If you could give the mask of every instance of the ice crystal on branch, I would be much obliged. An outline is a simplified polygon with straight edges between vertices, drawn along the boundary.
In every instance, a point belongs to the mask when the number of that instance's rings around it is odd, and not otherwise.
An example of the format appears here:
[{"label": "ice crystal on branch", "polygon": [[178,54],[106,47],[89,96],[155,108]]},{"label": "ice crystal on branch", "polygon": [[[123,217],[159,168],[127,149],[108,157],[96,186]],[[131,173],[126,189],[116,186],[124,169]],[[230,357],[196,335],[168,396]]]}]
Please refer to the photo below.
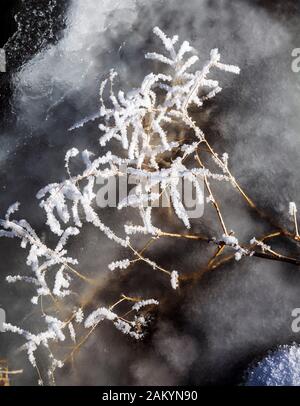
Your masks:
[{"label": "ice crystal on branch", "polygon": [[[20,281],[31,284],[36,293],[31,302],[38,304],[40,298],[46,296],[55,302],[70,300],[72,285],[71,275],[87,280],[73,266],[77,264],[77,260],[68,256],[67,248],[69,240],[77,236],[85,223],[91,223],[111,240],[129,251],[133,257],[114,261],[109,266],[110,270],[130,268],[131,264],[139,261],[147,264],[155,271],[161,272],[168,276],[171,286],[175,291],[179,286],[179,272],[165,269],[132,246],[131,236],[139,233],[148,234],[155,240],[166,234],[153,223],[153,205],[163,193],[170,197],[175,214],[186,228],[191,228],[191,221],[178,188],[182,179],[191,182],[199,203],[205,200],[199,182],[204,180],[209,188],[208,180],[229,181],[235,185],[234,180],[228,169],[228,155],[224,153],[221,160],[211,149],[212,157],[220,173],[209,169],[196,159],[199,146],[207,141],[204,133],[190,115],[190,107],[201,109],[206,101],[213,98],[222,90],[218,81],[210,77],[215,69],[238,74],[240,69],[236,66],[224,64],[217,49],[211,51],[208,60],[203,67],[197,67],[198,57],[188,41],[178,44],[178,35],[170,38],[156,26],[153,31],[164,47],[163,53],[151,52],[145,55],[145,59],[160,62],[163,71],[146,75],[140,86],[125,93],[121,90],[115,91],[116,72],[111,70],[108,78],[100,84],[100,113],[71,127],[78,128],[90,120],[100,119],[99,146],[109,148],[112,140],[117,140],[122,150],[118,156],[109,151],[105,154],[96,155],[86,150],[81,153],[77,148],[71,148],[65,155],[66,180],[48,185],[38,192],[37,197],[45,214],[45,222],[58,241],[54,249],[48,247],[25,220],[11,220],[12,215],[18,210],[18,204],[10,206],[4,219],[0,221],[0,236],[20,239],[22,249],[29,249],[27,264],[32,270],[29,276],[9,276],[6,281],[13,283]],[[95,203],[96,199],[95,185],[98,177],[107,179],[125,175],[117,168],[124,163],[127,168],[127,175],[134,176],[137,186],[117,205],[120,210],[126,207],[134,208],[140,215],[140,224],[124,224],[126,238],[118,235],[104,223]],[[84,326],[92,330],[105,319],[111,322],[121,332],[136,339],[142,339],[151,317],[151,310],[159,301],[152,299],[144,300],[124,297],[110,307],[99,307],[85,319]],[[37,349],[42,347],[50,352],[49,376],[53,376],[55,369],[63,366],[63,362],[55,358],[50,351],[49,343],[65,341],[67,336],[74,345],[78,333],[73,323],[81,324],[84,319],[82,306],[79,302],[77,307],[65,321],[60,321],[57,315],[42,314],[48,329],[36,335],[7,323],[6,330],[23,336],[26,341],[25,348],[32,366],[37,367],[35,355]],[[234,238],[225,232],[221,240],[215,242],[231,247],[236,251],[236,260],[249,253]],[[133,319],[128,320],[113,311],[117,305],[125,300],[134,303],[129,312],[135,312]],[[72,174],[72,160],[80,160],[84,168],[80,173]],[[46,280],[46,271],[51,268],[54,272],[52,281]],[[184,133],[184,137],[174,137],[174,128],[179,133]],[[210,190],[210,201],[216,206],[216,202]]]},{"label": "ice crystal on branch", "polygon": [[[17,203],[8,209],[5,220],[0,220],[0,224],[3,228],[3,231],[11,237],[19,238],[21,241],[21,248],[26,249],[29,245],[29,252],[27,258],[27,264],[31,269],[33,275],[29,277],[15,276],[8,277],[7,282],[14,283],[19,281],[23,281],[33,285],[36,289],[36,295],[32,299],[32,303],[37,304],[38,298],[42,296],[47,296],[51,295],[51,288],[49,287],[45,277],[45,273],[47,269],[60,267],[57,271],[57,281],[55,285],[53,293],[59,296],[64,294],[59,289],[69,287],[69,281],[63,277],[63,269],[73,265],[77,264],[77,260],[67,256],[67,252],[64,248],[67,241],[67,236],[77,234],[73,229],[67,228],[63,234],[54,250],[47,247],[41,240],[33,229],[26,220],[12,220],[11,217],[19,208],[19,204]],[[65,290],[64,295],[68,294]],[[8,236],[2,233],[2,236]]]},{"label": "ice crystal on branch", "polygon": [[174,270],[173,272],[172,270],[171,277],[171,285],[174,290],[176,290],[179,286],[179,277],[178,272]]},{"label": "ice crystal on branch", "polygon": [[148,321],[147,312],[143,315],[139,315],[139,313],[142,309],[153,306],[157,306],[159,302],[153,299],[137,301],[131,310],[138,313],[133,320],[128,320],[123,317],[117,316],[119,315],[111,310],[120,303],[126,300],[128,301],[135,300],[130,298],[124,297],[110,308],[102,307],[94,311],[89,315],[84,324],[86,328],[90,328],[94,329],[97,325],[105,319],[112,322],[115,327],[124,334],[129,336],[137,340],[139,340],[143,338],[145,334],[145,329],[148,325]]},{"label": "ice crystal on branch", "polygon": [[289,212],[290,216],[294,217],[293,216],[297,213],[297,207],[295,203],[296,202],[290,202],[289,205]]},{"label": "ice crystal on branch", "polygon": [[112,263],[108,266],[111,271],[114,271],[116,269],[127,269],[130,264],[130,260],[128,259],[124,259],[126,260],[112,262]]}]

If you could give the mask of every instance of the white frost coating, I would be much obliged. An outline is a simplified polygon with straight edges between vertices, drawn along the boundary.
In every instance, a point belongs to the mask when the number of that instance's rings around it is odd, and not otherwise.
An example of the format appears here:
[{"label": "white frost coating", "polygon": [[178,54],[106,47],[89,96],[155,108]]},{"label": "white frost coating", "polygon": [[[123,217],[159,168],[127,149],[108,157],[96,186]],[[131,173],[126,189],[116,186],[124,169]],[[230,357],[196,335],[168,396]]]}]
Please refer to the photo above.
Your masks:
[{"label": "white frost coating", "polygon": [[262,241],[257,240],[254,236],[250,241],[251,246],[252,245],[256,245],[260,247],[263,252],[271,250],[271,246],[270,246],[266,244]]},{"label": "white frost coating", "polygon": [[[24,350],[27,352],[29,361],[33,367],[37,366],[36,362],[35,353],[39,347],[45,347],[48,351],[49,345],[49,341],[53,342],[62,341],[66,340],[63,331],[66,325],[61,321],[51,316],[45,316],[45,322],[47,323],[48,329],[45,331],[38,334],[33,334],[21,328],[15,326],[9,323],[4,323],[3,327],[5,331],[14,333],[24,337],[27,342],[22,346],[22,350]],[[55,360],[55,364],[52,363],[53,372],[56,367],[60,367],[64,364],[60,361]]]},{"label": "white frost coating", "polygon": [[[32,58],[22,69],[18,75],[18,80],[20,83],[20,87],[29,88],[39,94],[37,87],[41,87],[41,83],[49,92],[53,85],[61,90],[62,99],[75,89],[79,91],[82,86],[86,86],[86,78],[96,81],[99,76],[99,66],[97,62],[99,49],[105,48],[106,42],[106,38],[103,34],[107,28],[108,21],[112,12],[120,11],[120,15],[125,9],[124,18],[121,20],[129,29],[136,18],[136,5],[134,0],[127,0],[123,2],[118,0],[101,0],[101,6],[99,6],[99,0],[71,0],[68,12],[67,21],[67,27],[64,31],[64,35],[57,44],[48,46],[45,50]],[[63,100],[57,100],[56,104]]]},{"label": "white frost coating", "polygon": [[235,256],[235,260],[238,261],[240,261],[241,260],[243,256],[251,255],[251,252],[248,250],[240,246],[238,239],[234,236],[232,235],[228,235],[224,234],[223,233],[221,242],[225,244],[226,246],[231,247],[235,250],[236,250]]},{"label": "white frost coating", "polygon": [[86,124],[90,122],[94,121],[100,118],[101,117],[100,112],[97,112],[83,119],[78,122],[77,122],[72,126],[68,129],[68,131],[72,131],[76,129],[78,129],[82,127]]},{"label": "white frost coating", "polygon": [[147,299],[149,300],[145,300],[135,303],[133,307],[132,306],[132,310],[134,310],[138,312],[141,308],[151,305],[159,305],[159,302],[157,300],[151,299]]},{"label": "white frost coating", "polygon": [[[98,324],[100,322],[106,319],[112,322],[115,327],[124,334],[129,336],[137,340],[139,340],[144,337],[145,333],[141,329],[142,327],[146,327],[148,323],[144,316],[135,316],[133,321],[129,321],[119,316],[115,313],[113,313],[110,309],[102,307],[96,310],[89,315],[85,322],[85,328],[95,328]],[[158,305],[158,302],[153,299],[142,301],[135,304],[131,309],[137,312],[143,307],[151,305]]]},{"label": "white frost coating", "polygon": [[279,347],[275,352],[271,353],[267,356],[255,366],[249,369],[247,373],[247,379],[245,385],[248,386],[300,386],[300,347],[295,344],[290,346],[286,345]]},{"label": "white frost coating", "polygon": [[81,323],[83,322],[84,316],[83,310],[80,308],[76,310],[75,309],[74,314],[76,323],[80,324]]},{"label": "white frost coating", "polygon": [[[155,59],[169,66],[168,75],[161,73],[149,73],[138,87],[126,93],[121,90],[115,92],[114,81],[117,74],[113,69],[100,86],[100,145],[105,146],[113,139],[119,143],[122,150],[119,157],[110,151],[103,155],[98,155],[86,150],[80,154],[75,147],[66,152],[65,163],[68,177],[64,181],[47,185],[37,193],[37,197],[46,217],[46,223],[58,240],[54,249],[48,247],[25,220],[12,219],[13,214],[18,210],[19,203],[12,205],[8,210],[4,220],[0,220],[0,237],[19,238],[23,249],[28,249],[27,264],[31,269],[31,275],[27,277],[8,277],[9,282],[23,281],[31,284],[35,291],[32,302],[37,305],[40,297],[54,295],[61,299],[71,294],[69,272],[73,272],[78,277],[85,278],[70,265],[77,265],[77,260],[68,256],[67,245],[69,238],[78,235],[84,223],[91,223],[111,240],[125,248],[129,248],[144,262],[156,270],[167,272],[152,260],[139,255],[131,245],[129,237],[123,238],[118,236],[102,221],[100,210],[96,209],[96,195],[95,186],[98,176],[107,179],[121,175],[116,165],[126,164],[128,174],[136,179],[137,186],[118,207],[136,207],[142,223],[125,227],[128,235],[140,232],[158,237],[160,232],[153,224],[151,203],[159,198],[161,194],[152,190],[156,186],[170,196],[174,211],[186,228],[190,228],[190,218],[179,190],[180,182],[185,179],[192,183],[199,203],[203,201],[203,193],[198,183],[198,177],[205,177],[221,181],[229,181],[223,160],[216,160],[223,173],[214,173],[205,168],[187,166],[188,157],[194,154],[199,144],[206,140],[202,130],[196,126],[189,114],[189,108],[194,105],[201,107],[207,99],[214,97],[221,90],[218,81],[208,77],[216,68],[238,74],[239,68],[219,62],[221,57],[217,49],[212,50],[204,67],[193,68],[199,57],[190,54],[194,51],[187,41],[177,45],[178,37],[174,36],[170,38],[156,26],[153,31],[160,39],[164,46],[164,55],[153,52],[146,55],[147,59]],[[37,60],[33,58],[34,69],[25,66],[20,74],[30,88],[30,83],[52,83],[48,75],[57,77],[57,84],[62,83],[61,91],[72,91],[75,85],[77,92],[84,83],[84,73],[81,68],[85,62],[87,73],[92,66],[90,32],[101,34],[104,29],[105,13],[111,9],[134,6],[134,1],[119,2],[114,0],[104,1],[100,9],[96,0],[77,0],[72,2],[69,29],[56,48],[50,46]],[[65,327],[75,341],[75,331],[70,319],[65,323],[50,315],[46,315],[47,330],[36,335],[7,324],[7,330],[24,336],[27,341],[25,345],[30,362],[36,367],[35,352],[41,345],[47,349],[49,341],[65,341]],[[142,327],[147,326],[147,318],[135,316],[134,321],[127,321],[103,306],[91,313],[85,321],[85,328],[96,327],[98,323],[105,319],[112,321],[116,328],[135,339],[143,338]],[[172,140],[169,133],[170,126],[185,127],[190,135],[186,143],[180,144]],[[80,173],[72,175],[69,164],[72,159],[81,160]],[[120,268],[124,269],[130,265],[130,259],[110,263],[110,269]],[[177,270],[170,273],[171,286],[175,291],[179,285],[179,276]],[[244,254],[236,239],[226,236],[228,244],[239,253]],[[62,362],[50,356],[50,375],[55,368],[62,366]],[[55,64],[58,51],[69,59],[63,66]],[[175,154],[165,167],[161,164],[164,152],[166,156]],[[78,309],[72,317],[80,323],[84,317]],[[147,304],[158,304],[153,300],[136,305],[138,310]],[[89,7],[96,8],[97,12],[91,20]],[[45,276],[51,267],[54,282]],[[76,65],[76,74],[68,75],[71,70]],[[36,81],[36,68],[41,76]],[[80,62],[75,55],[80,55]]]},{"label": "white frost coating", "polygon": [[236,261],[240,261],[242,258],[242,253],[238,251],[238,252],[235,253],[235,259]]},{"label": "white frost coating", "polygon": [[57,273],[55,279],[55,286],[54,284],[53,294],[58,297],[62,298],[71,294],[71,291],[67,289],[70,287],[70,276],[66,274],[64,274],[64,267],[63,265]]},{"label": "white frost coating", "polygon": [[71,339],[75,344],[76,342],[76,335],[74,327],[71,321],[68,325],[70,335]]},{"label": "white frost coating", "polygon": [[289,205],[289,214],[290,216],[294,216],[297,212],[297,207],[295,203],[296,202],[290,202]]},{"label": "white frost coating", "polygon": [[87,328],[88,328],[96,326],[97,324],[105,319],[109,320],[113,320],[117,318],[118,316],[114,313],[109,310],[109,309],[103,307],[96,310],[89,315],[84,324],[86,329]]},{"label": "white frost coating", "polygon": [[171,274],[171,285],[174,290],[176,290],[179,286],[179,275],[177,271],[175,270],[173,270]]},{"label": "white frost coating", "polygon": [[124,334],[129,336],[137,340],[141,339],[142,338],[144,334],[142,333],[138,333],[132,328],[136,325],[133,323],[129,323],[121,319],[118,319],[118,320],[114,322],[115,327]]},{"label": "white frost coating", "polygon": [[223,240],[226,245],[233,246],[237,246],[239,243],[237,238],[231,235],[227,235],[223,234],[222,237]]},{"label": "white frost coating", "polygon": [[[30,248],[27,258],[27,265],[31,268],[32,276],[28,277],[8,277],[7,281],[11,283],[19,281],[23,281],[32,284],[36,289],[36,295],[31,300],[33,304],[38,304],[38,298],[42,296],[49,296],[52,289],[49,287],[45,277],[45,270],[59,265],[61,270],[61,266],[67,266],[77,264],[77,260],[67,256],[67,252],[64,248],[65,243],[66,245],[68,235],[72,234],[69,228],[64,232],[55,249],[53,250],[47,247],[40,239],[28,223],[24,220],[12,220],[11,215],[19,208],[18,203],[11,206],[6,213],[5,220],[0,220],[0,224],[4,229],[9,231],[14,237],[20,239],[22,243],[21,247],[25,249],[29,244]],[[67,281],[62,282],[59,270],[57,270],[58,274],[56,287],[58,288],[66,287]],[[60,288],[56,291],[59,292]]]}]

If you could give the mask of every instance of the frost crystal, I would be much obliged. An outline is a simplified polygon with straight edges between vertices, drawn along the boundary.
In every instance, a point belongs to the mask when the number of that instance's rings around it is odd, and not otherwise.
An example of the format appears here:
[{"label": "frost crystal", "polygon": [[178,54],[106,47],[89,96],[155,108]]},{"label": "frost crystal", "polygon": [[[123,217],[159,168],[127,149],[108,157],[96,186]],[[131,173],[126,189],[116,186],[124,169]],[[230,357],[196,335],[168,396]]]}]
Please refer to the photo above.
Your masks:
[{"label": "frost crystal", "polygon": [[117,318],[118,316],[114,313],[109,310],[109,309],[103,307],[96,310],[89,315],[84,324],[86,329],[87,328],[88,328],[96,326],[97,324],[105,319],[109,320],[113,320]]},{"label": "frost crystal", "polygon": [[77,309],[79,310],[75,310],[74,315],[75,315],[75,319],[76,323],[80,324],[81,323],[82,323],[84,318],[84,314],[81,308]]},{"label": "frost crystal", "polygon": [[249,369],[247,376],[246,386],[300,386],[300,350],[298,345],[295,344],[291,346],[285,345],[281,346],[275,351],[271,353],[267,356],[255,366]]},{"label": "frost crystal", "polygon": [[159,305],[159,302],[157,300],[151,299],[147,299],[149,300],[145,300],[135,303],[135,304],[132,308],[132,310],[134,310],[138,312],[141,308],[152,305]]},{"label": "frost crystal", "polygon": [[[50,248],[37,234],[27,221],[12,219],[19,208],[19,203],[10,206],[4,219],[0,221],[0,237],[19,238],[22,249],[27,250],[27,264],[30,269],[30,276],[8,276],[8,283],[23,282],[30,284],[34,292],[31,302],[37,306],[45,297],[55,302],[64,300],[72,294],[71,273],[82,279],[87,279],[73,268],[78,261],[67,254],[70,240],[78,236],[85,223],[90,223],[117,244],[134,252],[135,259],[116,260],[109,265],[109,269],[127,269],[131,262],[142,260],[156,270],[169,274],[172,288],[177,289],[179,285],[179,276],[177,271],[170,272],[161,268],[155,261],[143,256],[132,247],[130,237],[138,233],[148,234],[153,238],[160,237],[161,231],[153,222],[153,207],[163,194],[169,197],[176,215],[186,228],[190,228],[190,216],[179,190],[181,180],[188,180],[192,185],[198,201],[203,202],[203,193],[198,180],[211,179],[222,181],[233,181],[227,172],[228,155],[224,154],[222,159],[212,156],[217,163],[218,173],[189,163],[200,145],[206,141],[204,132],[198,127],[189,114],[190,107],[202,108],[206,101],[214,97],[222,90],[218,81],[211,77],[213,71],[218,70],[239,74],[239,67],[224,64],[217,49],[211,51],[207,62],[201,67],[197,66],[199,59],[194,50],[186,40],[180,44],[178,36],[169,37],[156,26],[153,31],[164,47],[163,53],[151,52],[146,54],[144,58],[156,61],[165,66],[166,72],[147,74],[138,87],[126,93],[121,90],[115,91],[114,84],[117,74],[113,69],[100,86],[100,104],[99,113],[81,121],[70,129],[78,128],[91,120],[99,120],[99,144],[109,152],[96,155],[87,150],[81,152],[76,148],[71,148],[65,156],[66,179],[60,182],[48,184],[36,194],[44,213],[46,224],[57,239],[55,247]],[[95,186],[98,178],[109,179],[124,175],[117,167],[126,164],[127,174],[136,180],[136,186],[118,205],[120,210],[125,207],[134,208],[138,214],[139,224],[124,224],[126,238],[118,235],[102,221],[101,213],[96,208],[96,193]],[[84,316],[81,307],[73,312],[73,317],[64,322],[53,316],[42,314],[47,327],[42,333],[34,334],[10,324],[5,325],[6,330],[23,336],[26,341],[24,348],[32,365],[37,368],[35,356],[36,350],[42,347],[49,352],[49,342],[64,342],[67,330],[73,343],[77,338],[72,322],[83,323]],[[104,319],[111,321],[118,330],[135,339],[141,339],[144,334],[142,330],[148,323],[146,316],[137,313],[133,321],[127,321],[113,312],[112,308],[100,307],[87,317],[84,324],[86,328],[94,328]],[[223,236],[223,242],[236,250],[236,260],[246,253],[233,236]],[[64,365],[50,353],[49,377],[53,377],[53,372]],[[137,312],[149,305],[159,305],[155,299],[137,302],[132,309]],[[174,139],[170,134],[171,127],[190,135],[187,139]],[[114,155],[110,149],[111,140],[120,144],[119,155]],[[73,174],[71,168],[79,166],[71,164],[74,159],[82,168],[77,174]],[[48,278],[49,269],[53,278]]]},{"label": "frost crystal", "polygon": [[108,268],[112,271],[114,271],[116,269],[126,269],[128,268],[130,264],[130,260],[128,259],[124,259],[126,260],[112,262],[112,263],[108,265]]},{"label": "frost crystal", "polygon": [[295,203],[296,202],[290,202],[289,205],[289,215],[293,217],[297,212],[297,207]]}]

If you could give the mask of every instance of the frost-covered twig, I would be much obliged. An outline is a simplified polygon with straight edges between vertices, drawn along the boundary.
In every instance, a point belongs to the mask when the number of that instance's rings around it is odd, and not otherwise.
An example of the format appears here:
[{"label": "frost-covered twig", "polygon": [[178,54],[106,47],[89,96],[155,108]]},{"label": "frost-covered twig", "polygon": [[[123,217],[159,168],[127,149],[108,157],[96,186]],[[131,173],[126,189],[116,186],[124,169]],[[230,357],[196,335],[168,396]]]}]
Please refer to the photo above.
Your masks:
[{"label": "frost-covered twig", "polygon": [[290,202],[289,205],[289,213],[292,218],[294,222],[295,228],[295,238],[300,240],[299,232],[298,228],[297,215],[297,207],[295,203],[296,202]]}]

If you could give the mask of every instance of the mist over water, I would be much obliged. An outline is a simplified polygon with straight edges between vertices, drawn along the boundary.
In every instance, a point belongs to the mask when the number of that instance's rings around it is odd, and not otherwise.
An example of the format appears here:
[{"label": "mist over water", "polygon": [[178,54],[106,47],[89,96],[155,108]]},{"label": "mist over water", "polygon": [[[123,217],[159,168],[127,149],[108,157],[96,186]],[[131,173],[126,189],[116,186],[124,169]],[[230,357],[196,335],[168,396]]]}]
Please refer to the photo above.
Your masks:
[{"label": "mist over water", "polygon": [[[181,40],[188,40],[197,49],[201,64],[206,61],[212,48],[219,48],[224,62],[241,66],[241,74],[237,77],[224,74],[220,76],[223,92],[204,108],[199,117],[200,123],[218,152],[228,152],[233,173],[259,207],[267,211],[277,222],[292,229],[293,225],[288,221],[288,202],[293,201],[299,204],[300,177],[299,142],[300,118],[300,75],[291,70],[291,50],[299,46],[300,9],[298,1],[189,0],[184,2],[178,0],[126,1],[73,0],[65,3],[65,10],[59,12],[63,23],[56,30],[60,32],[55,41],[48,40],[50,30],[46,30],[45,41],[12,75],[13,95],[10,101],[13,120],[2,123],[0,137],[0,165],[1,211],[3,215],[10,204],[17,200],[21,202],[21,215],[28,219],[38,232],[46,236],[43,215],[35,198],[36,192],[45,185],[65,178],[64,153],[71,147],[99,152],[97,120],[70,132],[69,128],[82,119],[96,113],[99,105],[99,84],[113,66],[119,73],[119,85],[125,90],[139,85],[144,76],[155,68],[151,62],[144,60],[144,53],[159,49],[160,44],[152,33],[152,28],[157,25],[169,35],[178,34]],[[276,345],[300,341],[298,335],[291,331],[291,310],[300,306],[300,277],[297,267],[256,258],[246,258],[239,262],[232,261],[177,292],[171,291],[169,279],[143,266],[136,266],[123,278],[107,277],[107,265],[124,254],[94,228],[85,225],[80,236],[72,245],[86,274],[99,279],[106,278],[103,288],[94,299],[94,307],[108,304],[123,293],[164,299],[151,333],[144,342],[135,343],[104,322],[77,355],[73,369],[69,365],[61,371],[59,383],[91,385],[150,384],[172,385],[181,384],[229,384],[242,382],[244,369]],[[30,287],[6,285],[5,278],[8,274],[25,274],[28,270],[24,261],[24,254],[16,242],[3,240],[1,244],[0,287],[0,306],[6,310],[8,321],[35,331],[41,329],[38,315],[30,304]],[[168,240],[157,243],[149,249],[149,256],[168,268],[182,272],[202,270],[213,250],[204,243]],[[241,241],[245,242],[271,228],[254,215],[231,188],[216,184],[214,189],[222,207],[228,228],[234,230]],[[25,367],[25,373],[14,380],[16,384],[35,383],[35,376],[23,355],[15,352],[22,340],[0,332],[0,358],[7,358],[12,367]],[[214,213],[207,205],[203,217],[194,222],[193,231],[221,235]],[[123,222],[133,219],[132,211],[119,212],[107,208],[101,218],[121,234]],[[299,250],[295,244],[280,244],[275,248],[288,249],[297,256]],[[17,38],[10,46],[19,52],[28,52]],[[34,25],[36,17],[28,15],[28,25]],[[26,26],[20,26],[20,37],[26,34]]]}]

